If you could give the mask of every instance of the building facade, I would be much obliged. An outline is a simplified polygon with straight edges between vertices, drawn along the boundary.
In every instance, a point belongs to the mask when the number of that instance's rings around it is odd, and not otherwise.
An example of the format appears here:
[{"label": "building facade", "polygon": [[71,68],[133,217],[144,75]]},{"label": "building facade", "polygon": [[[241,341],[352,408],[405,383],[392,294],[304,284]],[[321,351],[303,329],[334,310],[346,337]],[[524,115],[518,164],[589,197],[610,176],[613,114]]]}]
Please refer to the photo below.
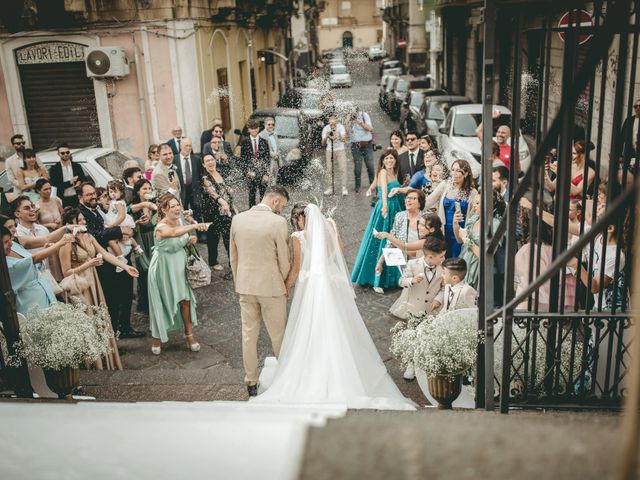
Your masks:
[{"label": "building facade", "polygon": [[324,9],[320,15],[318,30],[319,47],[321,51],[343,47],[346,48],[363,49],[382,42],[382,14],[381,10],[382,0],[357,0],[352,1],[336,0],[325,0]]},{"label": "building facade", "polygon": [[386,25],[384,42],[385,48],[391,57],[400,60],[407,68],[410,73],[418,75],[430,73],[427,55],[427,38],[425,30],[425,26],[427,11],[427,0],[385,0],[383,6],[383,19]]},{"label": "building facade", "polygon": [[[10,0],[17,7],[0,12],[0,118],[0,147],[10,153],[9,138],[14,133],[24,133],[28,144],[37,150],[49,148],[61,142],[67,142],[73,147],[96,145],[114,148],[138,158],[145,158],[148,145],[170,138],[173,126],[182,125],[185,136],[195,138],[217,118],[222,118],[230,142],[235,143],[234,128],[242,128],[253,108],[274,106],[287,85],[289,63],[284,61],[266,62],[258,52],[269,49],[288,57],[291,47],[289,20],[294,6],[292,1],[206,0],[94,0],[36,1]],[[97,47],[104,48],[108,53],[123,50],[128,72],[117,77],[90,77],[85,64],[86,53]]]}]

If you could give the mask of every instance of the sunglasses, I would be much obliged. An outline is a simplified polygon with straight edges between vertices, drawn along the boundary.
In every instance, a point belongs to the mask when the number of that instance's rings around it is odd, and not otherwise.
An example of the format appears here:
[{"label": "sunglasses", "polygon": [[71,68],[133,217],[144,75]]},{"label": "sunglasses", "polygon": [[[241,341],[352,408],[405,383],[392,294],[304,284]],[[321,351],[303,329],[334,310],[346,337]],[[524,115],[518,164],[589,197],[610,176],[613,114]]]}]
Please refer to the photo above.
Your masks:
[{"label": "sunglasses", "polygon": [[24,145],[27,143],[23,141],[18,141],[20,142],[14,142],[13,145]]},{"label": "sunglasses", "polygon": [[640,104],[636,105],[634,105],[634,108],[640,108]]},{"label": "sunglasses", "polygon": [[406,141],[410,142],[417,141],[417,137],[408,137],[407,136]]},{"label": "sunglasses", "polygon": [[62,155],[68,155],[72,152],[68,151],[60,151],[59,154]]},{"label": "sunglasses", "polygon": [[157,154],[158,152],[158,150],[153,150],[149,153],[153,154]]}]

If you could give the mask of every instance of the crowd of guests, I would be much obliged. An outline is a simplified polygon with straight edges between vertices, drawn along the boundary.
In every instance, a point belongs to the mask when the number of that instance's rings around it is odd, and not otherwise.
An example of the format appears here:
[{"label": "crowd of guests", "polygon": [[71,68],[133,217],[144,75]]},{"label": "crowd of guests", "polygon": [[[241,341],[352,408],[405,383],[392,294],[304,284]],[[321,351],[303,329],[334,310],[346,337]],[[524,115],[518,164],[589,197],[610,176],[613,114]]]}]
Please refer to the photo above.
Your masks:
[{"label": "crowd of guests", "polygon": [[[442,299],[434,303],[432,295],[444,295],[444,283],[434,288],[431,281],[424,282],[426,271],[419,279],[415,275],[442,262],[433,260],[441,253],[443,258],[464,266],[464,282],[472,289],[478,289],[479,280],[481,221],[481,196],[467,160],[457,159],[447,168],[429,137],[421,138],[411,129],[405,135],[400,131],[391,132],[388,148],[380,155],[375,175],[368,192],[376,198],[352,273],[352,281],[357,284],[371,286],[376,293],[383,294],[387,288],[401,287],[405,290],[390,311],[403,319],[414,307],[422,311],[435,311],[443,305]],[[585,248],[582,256],[569,263],[562,275],[560,301],[565,311],[583,308],[593,308],[600,294],[603,298],[601,308],[610,309],[614,297],[618,308],[627,309],[628,289],[625,279],[625,242],[617,242],[622,234],[616,221],[610,225],[608,231],[596,238],[593,249]],[[531,265],[543,273],[552,260],[553,227],[556,223],[552,213],[556,199],[557,159],[550,157],[546,164],[542,197],[543,211],[537,214],[544,222],[539,235],[531,231],[532,202],[528,194],[518,207],[516,231],[517,248],[514,284],[517,293],[523,290],[535,276],[529,271]],[[594,152],[593,144],[578,139],[573,145],[571,173],[568,246],[575,242],[581,233],[588,230],[606,208],[608,183],[597,175],[595,162],[587,160],[589,152]],[[519,169],[518,159],[510,163],[509,127],[503,124],[497,130],[493,153],[493,212],[492,219],[494,232],[505,213],[510,191],[509,172],[512,163]],[[504,303],[503,293],[506,243],[503,238],[494,257],[494,303],[497,308]],[[400,248],[408,262],[406,269],[386,265],[384,248]],[[546,282],[531,299],[540,311],[549,310],[550,282]],[[406,293],[419,284],[420,296]],[[427,240],[436,237],[442,252]],[[412,264],[413,278],[404,277]],[[427,244],[431,244],[429,257],[423,250]],[[412,262],[421,257],[419,270]],[[537,244],[541,244],[539,260],[536,252]],[[520,308],[530,307],[524,301]],[[604,256],[606,265],[600,263]]]},{"label": "crowd of guests", "polygon": [[110,354],[96,363],[95,368],[122,369],[116,339],[145,337],[145,333],[137,331],[131,325],[133,299],[138,311],[149,315],[153,354],[161,354],[161,344],[168,341],[170,331],[183,330],[187,348],[195,353],[201,348],[192,330],[197,323],[196,300],[186,276],[187,248],[200,240],[207,244],[209,267],[230,279],[231,271],[220,262],[218,254],[220,240],[228,254],[231,219],[236,213],[235,201],[237,185],[250,193],[249,206],[255,204],[269,184],[275,183],[282,162],[273,118],[268,118],[262,133],[257,122],[250,119],[247,125],[248,137],[239,144],[240,155],[235,158],[223,136],[224,128],[219,120],[201,136],[201,155],[194,154],[192,140],[183,136],[181,127],[173,128],[171,140],[149,147],[147,160],[143,166],[133,159],[123,165],[122,177],[111,181],[105,186],[96,186],[73,158],[71,149],[64,143],[56,148],[59,160],[47,170],[25,143],[22,134],[10,138],[16,152],[4,163],[12,189],[0,196],[0,223],[3,246],[16,299],[18,313],[27,316],[32,308],[44,308],[58,301],[108,306],[113,331]]}]

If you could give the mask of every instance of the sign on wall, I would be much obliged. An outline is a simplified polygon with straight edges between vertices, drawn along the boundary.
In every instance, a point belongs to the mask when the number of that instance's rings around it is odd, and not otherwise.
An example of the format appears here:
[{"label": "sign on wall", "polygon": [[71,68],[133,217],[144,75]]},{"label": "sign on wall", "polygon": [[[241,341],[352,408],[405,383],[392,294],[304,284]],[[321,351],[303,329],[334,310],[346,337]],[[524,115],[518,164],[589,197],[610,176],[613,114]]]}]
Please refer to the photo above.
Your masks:
[{"label": "sign on wall", "polygon": [[14,51],[19,65],[60,63],[75,62],[84,62],[84,45],[77,43],[52,41],[54,42],[44,42],[28,45]]}]

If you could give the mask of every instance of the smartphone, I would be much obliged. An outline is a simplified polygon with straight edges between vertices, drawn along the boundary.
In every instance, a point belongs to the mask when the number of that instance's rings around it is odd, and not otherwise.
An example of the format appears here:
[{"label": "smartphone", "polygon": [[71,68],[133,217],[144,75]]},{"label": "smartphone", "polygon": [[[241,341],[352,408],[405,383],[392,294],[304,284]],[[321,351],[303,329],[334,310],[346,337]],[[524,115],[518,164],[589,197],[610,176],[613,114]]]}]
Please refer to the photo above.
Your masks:
[{"label": "smartphone", "polygon": [[85,232],[87,231],[86,226],[84,226],[80,225],[82,226],[77,226],[73,228],[72,234],[75,236],[77,233],[81,232]]},{"label": "smartphone", "polygon": [[183,214],[185,215],[183,216],[192,216],[193,214],[193,210],[189,209],[188,210],[184,210]]},{"label": "smartphone", "polygon": [[373,227],[373,232],[374,236],[378,234],[379,232],[374,228]]},{"label": "smartphone", "polygon": [[456,212],[462,213],[461,210],[461,206],[460,202],[457,201],[454,203]]}]

